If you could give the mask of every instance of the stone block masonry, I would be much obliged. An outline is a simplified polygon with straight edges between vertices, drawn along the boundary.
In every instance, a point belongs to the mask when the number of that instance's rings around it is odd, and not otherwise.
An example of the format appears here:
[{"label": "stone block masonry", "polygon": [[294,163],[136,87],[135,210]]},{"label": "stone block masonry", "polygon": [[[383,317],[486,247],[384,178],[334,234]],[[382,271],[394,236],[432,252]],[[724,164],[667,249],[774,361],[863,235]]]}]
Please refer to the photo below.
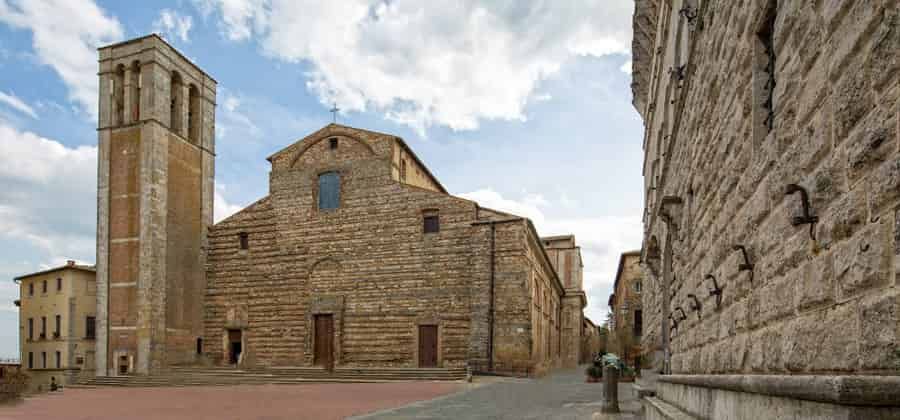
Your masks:
[{"label": "stone block masonry", "polygon": [[[430,175],[403,142],[394,136],[331,124],[270,157],[270,195],[210,228],[204,323],[204,354],[214,363],[232,363],[235,350],[227,336],[240,330],[242,348],[239,364],[261,366],[310,366],[322,360],[316,340],[331,340],[329,359],[337,366],[380,367],[424,367],[421,352],[428,351],[420,339],[421,327],[436,326],[436,365],[530,376],[560,365],[564,353],[578,348],[562,347],[559,324],[560,313],[581,313],[582,306],[568,307],[561,304],[566,294],[532,226],[526,219],[481,208],[476,203],[448,195],[435,178],[414,178],[407,184],[395,169],[397,156],[410,156],[403,171]],[[339,196],[337,209],[319,209],[320,174],[339,173]],[[333,337],[317,335],[315,319],[318,315],[332,315]],[[425,232],[425,215],[438,217],[438,231]]]},{"label": "stone block masonry", "polygon": [[[662,347],[664,331],[671,327],[662,306],[687,306],[687,293],[702,297],[703,318],[689,317],[671,335],[669,371],[677,374],[788,375],[839,376],[897,375],[900,328],[898,280],[898,211],[900,204],[900,4],[891,0],[802,2],[772,0],[747,2],[638,0],[635,17],[634,104],[645,121],[645,169],[644,260],[648,283],[644,293],[646,333],[643,348]],[[753,269],[743,270],[735,245],[746,246]],[[708,292],[714,285],[706,276],[713,275],[723,291],[721,302]],[[733,398],[727,393],[712,393],[712,398]],[[665,259],[665,247],[670,247],[672,259]],[[684,393],[669,394],[677,403]]]}]

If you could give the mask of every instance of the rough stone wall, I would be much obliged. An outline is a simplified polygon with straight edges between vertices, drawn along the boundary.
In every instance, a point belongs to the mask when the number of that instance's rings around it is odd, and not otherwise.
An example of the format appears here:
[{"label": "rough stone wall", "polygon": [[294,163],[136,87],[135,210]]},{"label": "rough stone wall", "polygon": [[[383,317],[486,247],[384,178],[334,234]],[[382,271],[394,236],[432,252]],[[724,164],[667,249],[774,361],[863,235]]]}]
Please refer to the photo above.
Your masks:
[{"label": "rough stone wall", "polygon": [[[654,74],[646,97],[634,100],[645,120],[645,179],[647,188],[644,243],[648,277],[643,306],[658,309],[664,293],[673,295],[671,306],[689,307],[688,293],[701,297],[702,319],[691,312],[672,335],[672,371],[688,373],[896,373],[896,350],[900,335],[900,298],[898,293],[900,170],[898,138],[900,85],[900,3],[889,0],[865,1],[773,2],[775,62],[774,121],[770,132],[759,117],[765,97],[765,56],[759,33],[767,15],[766,2],[703,1],[697,6],[698,18],[691,24],[679,12],[685,2],[660,3],[655,60],[641,71]],[[787,184],[798,184],[809,193],[809,213],[819,218],[816,224],[791,225],[793,219],[804,214],[799,193],[787,194]],[[673,279],[670,290],[662,290],[660,249],[665,250],[667,234],[671,235]],[[645,315],[645,348],[658,346],[661,311]],[[738,270],[745,259],[733,246],[746,246],[753,270]],[[714,286],[707,275],[714,275],[723,290],[721,302],[707,292]],[[672,69],[687,63],[683,79]],[[663,206],[663,196],[681,199]],[[667,226],[659,210],[672,217]]]},{"label": "rough stone wall", "polygon": [[[210,229],[204,340],[204,353],[217,364],[226,361],[227,329],[242,329],[244,363],[265,366],[312,365],[314,344],[313,315],[334,314],[334,359],[337,366],[418,366],[418,325],[438,325],[438,364],[445,367],[461,367],[470,364],[477,369],[488,369],[488,344],[492,334],[494,371],[532,375],[536,371],[532,351],[530,277],[536,263],[528,258],[528,225],[521,219],[478,208],[475,203],[442,193],[397,182],[392,176],[394,137],[332,124],[270,157],[273,169],[270,178],[270,195]],[[340,208],[328,212],[317,208],[317,174],[337,170],[341,176]],[[423,233],[423,211],[439,211],[440,233]],[[493,335],[490,331],[490,279],[492,230],[494,237],[494,294]],[[248,250],[240,250],[239,234],[248,234]],[[331,149],[327,139],[338,137],[338,149]],[[544,261],[539,268],[546,271],[551,267]]]}]

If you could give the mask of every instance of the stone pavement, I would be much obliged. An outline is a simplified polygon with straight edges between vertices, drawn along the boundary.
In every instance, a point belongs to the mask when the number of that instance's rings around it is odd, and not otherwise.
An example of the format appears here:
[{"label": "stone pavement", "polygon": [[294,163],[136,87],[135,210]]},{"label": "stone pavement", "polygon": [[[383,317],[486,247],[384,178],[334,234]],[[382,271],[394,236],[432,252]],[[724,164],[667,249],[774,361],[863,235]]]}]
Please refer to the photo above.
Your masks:
[{"label": "stone pavement", "polygon": [[[603,387],[601,383],[585,383],[584,366],[577,369],[560,371],[537,380],[477,377],[476,383],[462,391],[432,400],[419,402],[395,409],[386,410],[358,417],[356,419],[374,420],[379,419],[573,419],[591,419],[593,414],[600,411]],[[634,414],[639,408],[639,403],[630,383],[619,385],[620,408],[626,413],[616,417],[622,419],[640,418]],[[490,382],[478,385],[478,380]]]},{"label": "stone pavement", "polygon": [[404,405],[417,401],[456,392],[465,385],[451,382],[406,382],[399,383],[210,386],[180,387],[67,389],[61,393],[43,394],[27,399],[22,403],[10,406],[0,406],[0,420],[38,419],[47,420],[82,420],[165,419],[169,420],[280,419],[298,419],[323,420],[338,419]]}]

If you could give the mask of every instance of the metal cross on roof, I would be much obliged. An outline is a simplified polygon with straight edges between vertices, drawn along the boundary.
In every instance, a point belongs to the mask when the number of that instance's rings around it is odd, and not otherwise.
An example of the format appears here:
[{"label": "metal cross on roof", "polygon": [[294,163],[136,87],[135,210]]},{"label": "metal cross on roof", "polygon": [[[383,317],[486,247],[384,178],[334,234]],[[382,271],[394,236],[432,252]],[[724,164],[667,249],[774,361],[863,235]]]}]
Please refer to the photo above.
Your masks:
[{"label": "metal cross on roof", "polygon": [[333,114],[333,122],[337,123],[336,122],[336,118],[337,114],[340,110],[336,105],[336,103],[335,103],[332,109],[328,110]]}]

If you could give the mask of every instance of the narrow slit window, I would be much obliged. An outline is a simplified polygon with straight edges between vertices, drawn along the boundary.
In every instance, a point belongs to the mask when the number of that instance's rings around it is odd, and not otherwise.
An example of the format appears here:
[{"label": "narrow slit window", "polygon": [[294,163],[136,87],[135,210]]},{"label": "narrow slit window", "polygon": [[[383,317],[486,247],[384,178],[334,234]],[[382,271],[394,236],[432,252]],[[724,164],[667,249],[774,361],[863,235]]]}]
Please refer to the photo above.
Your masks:
[{"label": "narrow slit window", "polygon": [[56,281],[56,285],[57,291],[61,291],[62,289],[62,280],[61,278],[57,278]]},{"label": "narrow slit window", "polygon": [[777,69],[776,38],[776,15],[777,5],[776,0],[768,0],[768,5],[762,21],[757,28],[754,53],[752,89],[753,103],[753,139],[757,144],[766,138],[769,133],[774,129],[776,106],[774,92],[777,84],[776,75]]},{"label": "narrow slit window", "polygon": [[96,333],[96,318],[90,316],[86,318],[86,330],[85,337],[88,339],[95,339]]},{"label": "narrow slit window", "polygon": [[332,150],[334,150],[338,148],[338,138],[334,137],[333,137],[329,139],[329,148]]},{"label": "narrow slit window", "polygon": [[239,234],[239,242],[240,248],[241,250],[245,250],[249,249],[249,234],[246,232],[242,232],[240,233]]}]

